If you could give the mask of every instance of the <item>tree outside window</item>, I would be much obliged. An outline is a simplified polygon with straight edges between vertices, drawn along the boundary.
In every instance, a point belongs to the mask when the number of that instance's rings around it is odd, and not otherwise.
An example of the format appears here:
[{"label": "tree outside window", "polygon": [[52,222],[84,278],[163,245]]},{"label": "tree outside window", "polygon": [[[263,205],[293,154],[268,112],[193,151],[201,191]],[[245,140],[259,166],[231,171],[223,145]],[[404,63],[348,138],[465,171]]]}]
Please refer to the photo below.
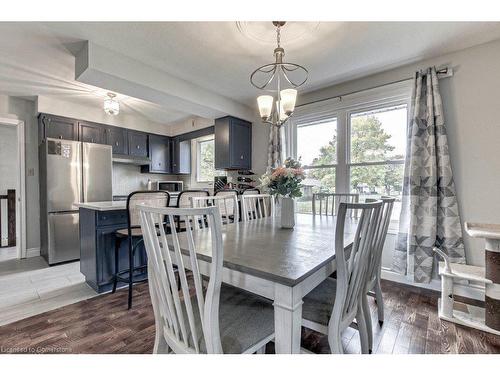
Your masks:
[{"label": "tree outside window", "polygon": [[215,146],[213,138],[210,140],[201,141],[197,142],[198,148],[197,156],[198,154],[197,163],[198,170],[197,177],[197,182],[212,182],[216,173],[214,165]]}]

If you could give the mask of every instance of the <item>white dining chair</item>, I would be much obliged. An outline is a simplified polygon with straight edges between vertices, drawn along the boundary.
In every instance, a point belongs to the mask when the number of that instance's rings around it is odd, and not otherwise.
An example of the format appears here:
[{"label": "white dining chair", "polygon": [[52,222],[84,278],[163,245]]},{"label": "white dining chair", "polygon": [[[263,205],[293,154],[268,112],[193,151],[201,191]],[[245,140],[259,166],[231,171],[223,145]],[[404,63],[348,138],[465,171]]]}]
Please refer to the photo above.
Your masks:
[{"label": "white dining chair", "polygon": [[274,197],[269,194],[247,194],[241,195],[241,199],[242,221],[248,221],[258,219],[270,216],[274,216],[275,212],[275,204]]},{"label": "white dining chair", "polygon": [[[312,211],[313,215],[329,215],[333,216],[337,215],[340,203],[359,203],[359,194],[355,193],[314,193],[312,197]],[[356,209],[351,212],[349,212],[350,216],[357,218],[358,213]],[[319,209],[317,209],[317,204],[319,201]]]},{"label": "white dining chair", "polygon": [[[302,313],[302,325],[308,328],[327,335],[331,353],[340,354],[344,352],[341,339],[342,332],[356,320],[361,342],[361,353],[369,353],[366,319],[362,307],[362,297],[365,292],[368,266],[375,234],[382,205],[382,201],[368,203],[340,203],[337,218],[335,233],[335,256],[337,268],[337,278],[335,279],[329,277],[303,298]],[[353,241],[352,247],[346,251],[344,247],[344,230],[346,218],[349,217],[347,210],[359,210],[360,215]]]},{"label": "white dining chair", "polygon": [[[383,249],[387,234],[390,222],[395,199],[391,197],[381,197],[383,204],[380,213],[378,221],[376,233],[373,240],[373,249],[371,253],[367,275],[366,291],[363,296],[362,305],[367,325],[369,349],[370,353],[373,348],[373,336],[371,316],[367,295],[374,296],[376,302],[379,325],[382,326],[384,319],[384,304],[381,286],[381,262]],[[367,198],[366,202],[374,202],[377,200]]]},{"label": "white dining chair", "polygon": [[[213,206],[217,206],[219,209],[221,220],[223,224],[235,223],[239,222],[239,211],[238,198],[236,194],[219,194],[214,196],[200,197],[192,197],[192,207],[196,208]],[[205,219],[200,222],[202,228],[206,227],[207,223]]]},{"label": "white dining chair", "polygon": [[[266,344],[274,338],[274,310],[271,302],[266,299],[227,285],[222,285],[223,257],[223,242],[221,221],[218,207],[193,208],[160,208],[140,206],[141,223],[148,259],[149,288],[154,312],[156,333],[154,348],[154,353],[242,353],[262,352]],[[207,217],[208,227],[204,232],[206,241],[211,244],[211,262],[208,285],[205,292],[198,263],[192,225],[194,218],[201,216]],[[156,227],[157,218],[165,214],[171,222],[176,214],[183,219],[186,225],[186,232],[178,233],[173,225],[171,235],[167,236],[163,226]],[[179,242],[181,235],[185,237],[189,251],[181,253]],[[180,292],[174,274],[174,263],[179,268]],[[191,270],[193,282],[191,287],[185,269]]]}]

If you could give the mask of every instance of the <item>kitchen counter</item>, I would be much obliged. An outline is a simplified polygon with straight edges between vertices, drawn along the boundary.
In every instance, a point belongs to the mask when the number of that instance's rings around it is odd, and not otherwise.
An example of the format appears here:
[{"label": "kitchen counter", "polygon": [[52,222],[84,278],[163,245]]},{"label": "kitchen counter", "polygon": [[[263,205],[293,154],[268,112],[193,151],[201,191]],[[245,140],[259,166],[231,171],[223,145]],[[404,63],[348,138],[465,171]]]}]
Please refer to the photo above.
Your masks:
[{"label": "kitchen counter", "polygon": [[93,202],[81,203],[75,204],[75,206],[92,210],[101,211],[124,210],[126,209],[126,201],[106,201],[102,202]]}]

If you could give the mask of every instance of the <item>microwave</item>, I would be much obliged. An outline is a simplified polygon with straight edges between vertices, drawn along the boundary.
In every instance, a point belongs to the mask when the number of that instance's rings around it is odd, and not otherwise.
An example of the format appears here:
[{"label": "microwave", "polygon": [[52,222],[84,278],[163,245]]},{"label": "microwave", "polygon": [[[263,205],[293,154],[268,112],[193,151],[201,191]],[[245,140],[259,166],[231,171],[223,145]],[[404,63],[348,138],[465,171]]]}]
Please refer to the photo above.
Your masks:
[{"label": "microwave", "polygon": [[156,190],[162,190],[170,192],[181,192],[183,189],[183,182],[181,181],[157,181],[155,182],[156,186]]}]

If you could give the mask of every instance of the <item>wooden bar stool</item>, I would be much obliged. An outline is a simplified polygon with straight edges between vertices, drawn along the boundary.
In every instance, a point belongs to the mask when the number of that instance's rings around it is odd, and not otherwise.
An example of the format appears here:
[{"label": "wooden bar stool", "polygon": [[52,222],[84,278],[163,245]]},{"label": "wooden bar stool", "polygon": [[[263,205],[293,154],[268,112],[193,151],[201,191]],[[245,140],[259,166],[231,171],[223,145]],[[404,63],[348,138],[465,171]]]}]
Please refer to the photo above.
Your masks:
[{"label": "wooden bar stool", "polygon": [[[128,310],[132,305],[132,289],[134,283],[147,281],[147,276],[142,276],[147,267],[146,266],[134,267],[134,260],[135,252],[139,245],[143,243],[143,234],[140,225],[140,218],[138,208],[139,205],[143,205],[157,207],[168,207],[170,199],[169,193],[165,191],[137,191],[130,194],[127,198],[127,228],[115,231],[115,269],[112,293],[116,292],[116,286],[119,281],[127,283],[129,287],[128,296]],[[129,258],[129,264],[127,269],[120,270],[119,260],[120,256],[120,248],[123,240],[127,240],[127,246]]]}]

